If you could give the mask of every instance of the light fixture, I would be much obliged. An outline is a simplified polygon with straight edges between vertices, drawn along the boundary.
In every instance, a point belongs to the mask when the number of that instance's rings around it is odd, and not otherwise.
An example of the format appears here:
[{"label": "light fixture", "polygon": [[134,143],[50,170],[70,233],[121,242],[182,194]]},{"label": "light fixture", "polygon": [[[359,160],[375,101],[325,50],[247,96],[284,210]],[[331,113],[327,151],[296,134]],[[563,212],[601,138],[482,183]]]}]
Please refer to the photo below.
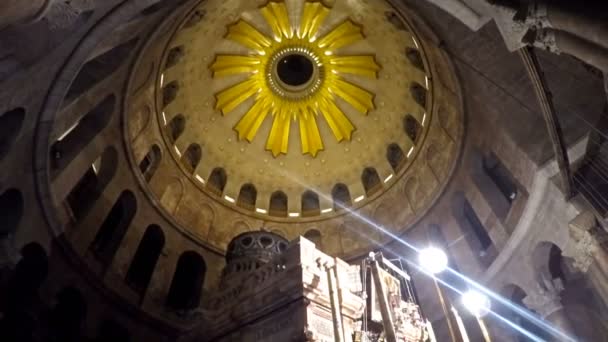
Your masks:
[{"label": "light fixture", "polygon": [[259,213],[263,214],[267,214],[267,210],[259,208],[256,208],[256,212]]},{"label": "light fixture", "polygon": [[290,214],[289,212],[289,217],[299,217],[300,215],[300,213],[295,212],[291,212]]},{"label": "light fixture", "polygon": [[427,116],[426,111],[423,115],[423,117],[421,125],[424,126],[425,124],[426,118],[426,114]]},{"label": "light fixture", "polygon": [[328,208],[324,209],[320,212],[324,214],[327,213],[331,212],[333,209],[334,208]]},{"label": "light fixture", "polygon": [[196,174],[195,177],[197,180],[203,184],[205,184],[205,181],[200,175]]},{"label": "light fixture", "polygon": [[360,196],[354,199],[355,204],[356,203],[361,201],[366,197],[363,195]]},{"label": "light fixture", "polygon": [[163,110],[162,114],[163,122],[166,127],[167,123],[167,122],[165,113]]},{"label": "light fixture", "polygon": [[417,49],[418,47],[419,49],[419,46],[415,38],[413,36],[412,39]]},{"label": "light fixture", "polygon": [[444,251],[438,248],[434,247],[428,247],[419,251],[418,260],[421,269],[432,274],[436,274],[441,272],[448,268],[448,260],[447,256]]},{"label": "light fixture", "polygon": [[393,178],[393,174],[391,174],[384,179],[384,183],[390,182],[389,181]]},{"label": "light fixture", "polygon": [[410,157],[414,150],[414,149],[413,145],[408,152],[407,157],[408,158]]},{"label": "light fixture", "polygon": [[162,88],[164,81],[164,74],[161,74],[160,79],[160,85]]},{"label": "light fixture", "polygon": [[177,146],[174,146],[174,149],[175,151],[178,155],[179,156],[181,157],[182,155],[180,151]]},{"label": "light fixture", "polygon": [[485,315],[490,311],[491,303],[490,299],[483,293],[479,291],[475,290],[469,290],[462,295],[461,300],[463,305],[470,313],[476,317],[481,317]]},{"label": "light fixture", "polygon": [[227,195],[226,196],[225,194],[224,199],[228,201],[228,202],[235,203],[235,199]]}]

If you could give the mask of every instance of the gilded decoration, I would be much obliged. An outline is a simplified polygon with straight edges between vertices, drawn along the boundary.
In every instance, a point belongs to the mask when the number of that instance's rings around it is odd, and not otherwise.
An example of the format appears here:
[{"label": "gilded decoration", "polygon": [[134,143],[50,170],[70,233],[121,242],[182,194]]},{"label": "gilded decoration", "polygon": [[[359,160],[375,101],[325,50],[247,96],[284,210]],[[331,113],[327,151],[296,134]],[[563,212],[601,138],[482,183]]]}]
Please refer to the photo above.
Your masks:
[{"label": "gilded decoration", "polygon": [[304,2],[299,24],[294,25],[285,2],[270,2],[259,9],[272,32],[272,36],[267,36],[243,18],[229,26],[226,38],[248,48],[249,55],[217,55],[211,67],[214,79],[239,74],[248,74],[247,78],[217,93],[216,109],[227,115],[250,98],[254,97],[254,101],[235,126],[239,138],[252,142],[268,113],[273,117],[272,127],[266,141],[266,147],[275,157],[288,151],[289,138],[292,121],[298,121],[302,152],[315,157],[324,147],[317,122],[321,116],[328,125],[337,141],[350,140],[355,127],[336,101],[338,97],[364,116],[374,109],[374,93],[342,77],[346,74],[375,79],[380,68],[374,55],[340,55],[340,49],[365,39],[362,27],[348,18],[325,33],[320,29],[332,9],[320,2]]}]

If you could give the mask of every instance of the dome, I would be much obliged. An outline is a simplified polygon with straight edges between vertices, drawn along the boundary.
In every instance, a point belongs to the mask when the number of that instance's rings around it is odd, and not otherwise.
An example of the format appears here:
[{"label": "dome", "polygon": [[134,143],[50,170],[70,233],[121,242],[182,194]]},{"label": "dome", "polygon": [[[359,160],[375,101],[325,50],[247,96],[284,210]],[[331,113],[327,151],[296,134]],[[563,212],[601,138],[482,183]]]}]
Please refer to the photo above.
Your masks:
[{"label": "dome", "polygon": [[[170,33],[158,38],[167,40],[163,50],[158,51],[158,43],[143,49],[135,69],[125,115],[126,129],[135,172],[143,175],[143,185],[165,213],[211,248],[223,252],[233,237],[253,227],[264,225],[290,240],[312,229],[320,231],[326,250],[341,255],[358,255],[371,245],[385,242],[402,233],[428,210],[447,182],[460,150],[462,130],[462,117],[458,87],[449,64],[437,47],[423,42],[404,10],[381,0],[363,2],[335,1],[316,2],[287,0],[274,2],[206,1],[194,7]],[[387,229],[384,233],[371,232],[372,240],[360,236],[353,216],[376,220],[388,210],[393,212],[391,222],[378,222]],[[154,93],[137,94],[137,81],[145,76],[156,78]],[[152,57],[160,58],[150,75]],[[209,227],[209,217],[213,217],[213,228]]]}]

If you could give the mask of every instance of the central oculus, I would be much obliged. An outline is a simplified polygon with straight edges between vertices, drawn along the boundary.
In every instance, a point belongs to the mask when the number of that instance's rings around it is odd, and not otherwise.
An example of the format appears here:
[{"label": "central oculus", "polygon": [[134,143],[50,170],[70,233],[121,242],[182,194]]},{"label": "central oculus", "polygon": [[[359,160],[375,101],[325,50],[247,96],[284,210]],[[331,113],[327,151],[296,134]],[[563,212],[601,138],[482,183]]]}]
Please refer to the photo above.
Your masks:
[{"label": "central oculus", "polygon": [[[292,18],[284,1],[270,1],[264,6],[258,9],[273,34],[267,35],[243,18],[228,26],[226,38],[248,49],[247,53],[224,54],[218,55],[210,67],[214,78],[218,78],[246,73],[247,78],[216,93],[216,108],[225,116],[239,108],[242,116],[234,128],[239,138],[251,142],[268,116],[272,116],[272,124],[265,147],[275,156],[287,153],[290,135],[299,131],[302,153],[314,156],[325,147],[316,121],[322,118],[328,125],[337,141],[350,140],[355,127],[339,104],[338,97],[347,106],[364,115],[375,108],[373,101],[374,94],[343,76],[350,75],[375,79],[380,68],[375,59],[374,51],[361,55],[341,55],[341,49],[365,39],[361,26],[346,18],[333,27],[324,28],[324,24],[332,11],[323,1],[297,1],[301,7],[294,12],[298,17]],[[297,129],[291,127],[291,122],[297,122]]]},{"label": "central oculus", "polygon": [[301,86],[309,82],[312,78],[314,70],[313,62],[306,56],[298,54],[292,54],[282,58],[277,65],[277,76],[282,82],[289,86]]}]

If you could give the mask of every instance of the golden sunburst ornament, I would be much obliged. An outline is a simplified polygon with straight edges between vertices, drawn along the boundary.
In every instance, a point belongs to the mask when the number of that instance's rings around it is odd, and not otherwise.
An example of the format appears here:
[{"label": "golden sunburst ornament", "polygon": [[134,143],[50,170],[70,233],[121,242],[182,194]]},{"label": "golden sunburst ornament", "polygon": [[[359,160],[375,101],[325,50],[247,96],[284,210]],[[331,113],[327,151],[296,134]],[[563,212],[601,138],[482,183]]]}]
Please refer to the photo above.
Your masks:
[{"label": "golden sunburst ornament", "polygon": [[229,26],[226,38],[250,49],[249,55],[218,55],[211,67],[214,78],[238,74],[249,74],[246,79],[219,92],[216,96],[216,108],[226,115],[253,96],[254,101],[234,128],[240,138],[251,142],[268,114],[273,116],[272,127],[266,142],[266,149],[271,151],[274,156],[287,153],[291,120],[298,120],[302,149],[302,153],[316,156],[324,147],[317,123],[317,116],[322,116],[338,141],[350,140],[355,127],[336,103],[338,97],[364,115],[374,108],[373,93],[345,79],[341,75],[348,74],[376,79],[379,68],[373,55],[341,55],[336,53],[339,49],[364,39],[361,27],[348,18],[320,37],[320,30],[331,9],[320,2],[304,1],[299,24],[293,26],[285,2],[272,1],[259,9],[272,32],[272,37],[267,36],[243,19]]}]

